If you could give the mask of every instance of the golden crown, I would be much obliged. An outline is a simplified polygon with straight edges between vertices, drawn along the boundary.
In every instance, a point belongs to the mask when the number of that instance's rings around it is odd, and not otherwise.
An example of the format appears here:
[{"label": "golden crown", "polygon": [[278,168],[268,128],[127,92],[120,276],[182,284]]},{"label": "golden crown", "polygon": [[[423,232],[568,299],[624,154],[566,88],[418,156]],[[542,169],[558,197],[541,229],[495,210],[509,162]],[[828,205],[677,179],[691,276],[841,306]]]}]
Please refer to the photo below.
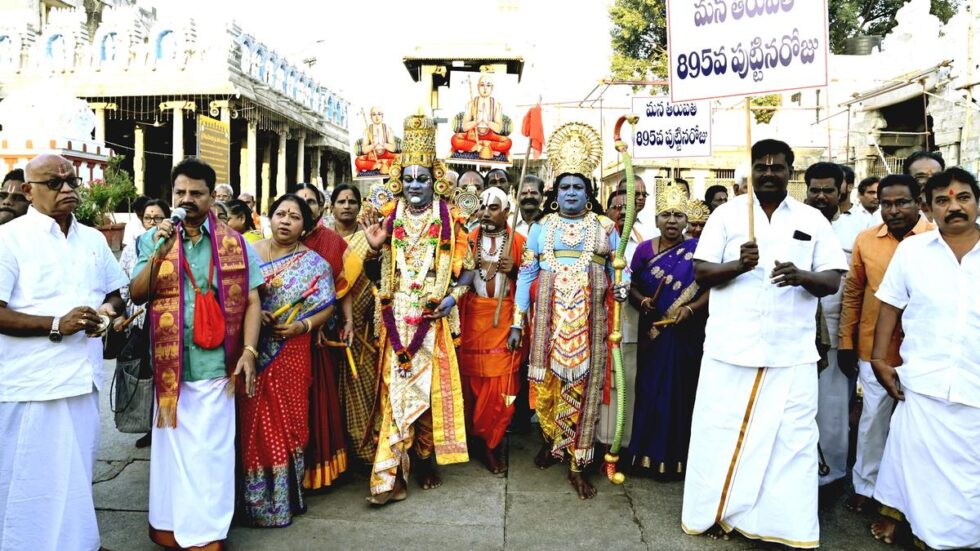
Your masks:
[{"label": "golden crown", "polygon": [[667,181],[657,185],[655,201],[656,213],[659,214],[668,210],[672,210],[686,213],[688,199],[686,194],[680,185],[672,181]]},{"label": "golden crown", "polygon": [[600,136],[592,126],[583,123],[574,122],[563,125],[554,131],[549,140],[547,152],[553,176],[557,177],[563,174],[579,174],[590,179],[601,158],[602,147]]},{"label": "golden crown", "polygon": [[686,206],[686,213],[689,222],[706,222],[710,213],[710,210],[708,206],[704,201],[697,199],[691,199]]},{"label": "golden crown", "polygon": [[404,120],[404,135],[402,143],[402,151],[400,155],[400,165],[405,166],[417,165],[431,168],[436,158],[436,127],[433,119],[425,116],[420,110],[418,114],[411,115]]}]

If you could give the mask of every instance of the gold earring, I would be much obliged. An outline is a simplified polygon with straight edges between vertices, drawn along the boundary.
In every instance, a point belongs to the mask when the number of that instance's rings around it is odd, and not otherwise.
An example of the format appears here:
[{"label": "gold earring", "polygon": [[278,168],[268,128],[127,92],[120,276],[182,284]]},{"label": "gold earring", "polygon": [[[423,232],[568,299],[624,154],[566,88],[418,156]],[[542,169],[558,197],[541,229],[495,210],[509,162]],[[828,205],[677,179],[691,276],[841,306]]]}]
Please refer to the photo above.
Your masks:
[{"label": "gold earring", "polygon": [[559,210],[559,206],[557,202],[558,201],[552,201],[551,205],[551,210],[556,212]]},{"label": "gold earring", "polygon": [[591,201],[588,201],[586,205],[586,210],[591,212],[593,208]]}]

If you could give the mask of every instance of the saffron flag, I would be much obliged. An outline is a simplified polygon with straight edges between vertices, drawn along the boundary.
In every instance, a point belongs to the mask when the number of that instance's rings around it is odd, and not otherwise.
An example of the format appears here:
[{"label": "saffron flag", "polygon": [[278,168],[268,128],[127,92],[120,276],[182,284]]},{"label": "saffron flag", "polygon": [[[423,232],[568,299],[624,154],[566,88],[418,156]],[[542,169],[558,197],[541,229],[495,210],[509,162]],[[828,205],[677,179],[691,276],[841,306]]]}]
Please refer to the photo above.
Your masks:
[{"label": "saffron flag", "polygon": [[533,152],[533,158],[538,159],[543,151],[544,145],[544,132],[542,118],[542,109],[540,103],[529,109],[523,120],[522,127],[522,134],[529,138]]}]

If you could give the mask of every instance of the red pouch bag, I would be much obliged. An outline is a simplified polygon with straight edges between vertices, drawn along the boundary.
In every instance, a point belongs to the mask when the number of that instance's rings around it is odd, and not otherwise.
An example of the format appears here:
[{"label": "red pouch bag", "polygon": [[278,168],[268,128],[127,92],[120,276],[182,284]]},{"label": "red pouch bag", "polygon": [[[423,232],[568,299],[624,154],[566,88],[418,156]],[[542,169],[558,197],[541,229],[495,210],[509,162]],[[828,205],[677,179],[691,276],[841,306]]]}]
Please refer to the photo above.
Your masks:
[{"label": "red pouch bag", "polygon": [[225,333],[225,320],[219,304],[210,288],[210,283],[213,279],[214,263],[213,257],[209,264],[208,284],[207,291],[202,292],[195,281],[185,256],[183,260],[185,270],[195,291],[194,306],[193,337],[194,344],[203,349],[216,349],[224,343]]}]

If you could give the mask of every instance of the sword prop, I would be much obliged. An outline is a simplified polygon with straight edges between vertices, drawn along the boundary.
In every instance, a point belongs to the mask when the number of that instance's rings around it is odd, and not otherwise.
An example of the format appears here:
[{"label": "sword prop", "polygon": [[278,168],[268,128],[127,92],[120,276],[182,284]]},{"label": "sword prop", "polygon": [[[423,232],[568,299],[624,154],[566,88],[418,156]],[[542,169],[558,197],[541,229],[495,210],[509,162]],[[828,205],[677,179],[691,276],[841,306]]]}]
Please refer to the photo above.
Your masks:
[{"label": "sword prop", "polygon": [[[627,391],[623,369],[623,357],[621,347],[622,337],[622,302],[613,301],[613,329],[609,337],[612,353],[614,378],[617,390],[616,421],[614,437],[608,453],[604,455],[606,475],[613,484],[624,484],[626,475],[616,470],[623,432],[625,417],[625,398]],[[628,151],[628,144],[621,139],[621,130],[624,123],[629,122],[632,127],[640,120],[636,115],[624,115],[617,120],[614,130],[615,149],[622,155],[626,180],[626,215],[623,228],[623,237],[619,241],[613,262],[614,274],[614,287],[621,283],[623,270],[626,268],[625,251],[636,217],[635,201],[636,197],[634,174],[631,157]]]}]

